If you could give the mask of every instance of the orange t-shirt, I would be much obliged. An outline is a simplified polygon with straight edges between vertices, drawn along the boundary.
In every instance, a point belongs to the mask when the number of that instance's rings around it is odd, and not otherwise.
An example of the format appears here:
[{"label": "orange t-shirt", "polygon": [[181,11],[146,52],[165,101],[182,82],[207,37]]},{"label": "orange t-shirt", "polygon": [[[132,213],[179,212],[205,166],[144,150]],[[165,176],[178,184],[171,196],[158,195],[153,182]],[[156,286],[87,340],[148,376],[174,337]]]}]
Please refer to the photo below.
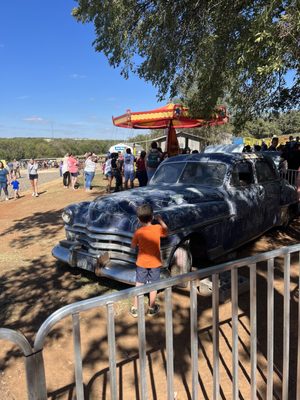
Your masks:
[{"label": "orange t-shirt", "polygon": [[162,263],[160,255],[160,237],[167,237],[167,231],[159,225],[150,225],[144,226],[138,229],[135,233],[132,240],[132,247],[138,246],[138,254],[136,264],[137,266],[145,268],[155,268],[160,267]]}]

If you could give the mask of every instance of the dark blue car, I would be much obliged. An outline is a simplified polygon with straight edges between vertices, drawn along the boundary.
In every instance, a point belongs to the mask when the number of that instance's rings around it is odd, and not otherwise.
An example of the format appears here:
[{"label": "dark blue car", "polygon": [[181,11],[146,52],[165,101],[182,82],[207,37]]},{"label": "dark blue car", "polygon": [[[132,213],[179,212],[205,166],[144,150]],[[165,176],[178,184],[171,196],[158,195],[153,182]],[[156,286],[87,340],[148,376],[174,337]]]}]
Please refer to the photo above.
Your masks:
[{"label": "dark blue car", "polygon": [[231,251],[261,235],[271,228],[286,224],[298,211],[297,190],[280,177],[272,160],[264,155],[246,154],[205,153],[203,154],[181,155],[167,159],[159,167],[148,186],[99,197],[94,200],[71,205],[65,209],[62,216],[65,224],[66,240],[61,241],[52,251],[54,257],[72,266],[92,271],[97,275],[132,284],[135,284],[135,264],[136,254],[130,247],[132,236],[138,225],[136,207],[146,202],[151,204],[155,213],[160,214],[169,228],[169,236],[161,241],[161,253],[163,262],[162,275],[167,276],[188,272],[192,266],[199,267],[204,259],[212,260]]}]

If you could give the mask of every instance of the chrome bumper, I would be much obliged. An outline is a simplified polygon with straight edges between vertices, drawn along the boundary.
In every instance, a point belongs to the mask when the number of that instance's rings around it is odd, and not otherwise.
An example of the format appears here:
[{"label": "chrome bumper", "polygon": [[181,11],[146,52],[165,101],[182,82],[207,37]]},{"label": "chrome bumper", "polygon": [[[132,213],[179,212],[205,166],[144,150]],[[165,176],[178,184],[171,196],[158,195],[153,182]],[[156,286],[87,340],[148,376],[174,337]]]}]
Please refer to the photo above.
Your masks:
[{"label": "chrome bumper", "polygon": [[61,242],[53,248],[52,255],[57,259],[71,266],[90,271],[100,277],[104,277],[129,284],[134,285],[136,281],[136,270],[135,265],[121,260],[113,260],[104,265],[101,265],[101,255],[93,255],[82,250],[80,245],[66,240]]}]

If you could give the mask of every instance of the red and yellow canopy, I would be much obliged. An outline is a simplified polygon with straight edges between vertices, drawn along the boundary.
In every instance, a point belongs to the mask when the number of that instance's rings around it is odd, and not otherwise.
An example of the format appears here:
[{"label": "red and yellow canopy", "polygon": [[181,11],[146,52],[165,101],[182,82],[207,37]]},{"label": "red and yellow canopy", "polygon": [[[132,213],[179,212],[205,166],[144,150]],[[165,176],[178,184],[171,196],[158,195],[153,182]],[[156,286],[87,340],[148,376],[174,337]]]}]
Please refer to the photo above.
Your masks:
[{"label": "red and yellow canopy", "polygon": [[129,110],[124,114],[118,117],[113,117],[112,119],[115,126],[126,128],[141,129],[160,129],[169,128],[171,122],[175,129],[182,128],[191,128],[200,127],[206,125],[206,126],[221,125],[228,122],[228,118],[225,106],[219,106],[210,119],[196,118],[189,118],[188,108],[187,108],[179,104],[168,103],[166,106],[149,111],[139,112],[133,112]]}]

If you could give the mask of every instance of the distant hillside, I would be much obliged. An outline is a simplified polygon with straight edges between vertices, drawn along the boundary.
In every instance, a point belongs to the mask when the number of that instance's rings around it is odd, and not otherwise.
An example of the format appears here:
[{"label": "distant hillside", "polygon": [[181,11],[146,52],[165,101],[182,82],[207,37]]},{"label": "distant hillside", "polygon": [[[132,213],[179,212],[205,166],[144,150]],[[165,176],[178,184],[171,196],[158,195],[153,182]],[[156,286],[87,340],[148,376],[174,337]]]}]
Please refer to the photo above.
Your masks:
[{"label": "distant hillside", "polygon": [[89,151],[94,152],[97,154],[103,154],[107,152],[110,146],[117,143],[117,141],[109,140],[102,140],[58,139],[34,138],[21,138],[1,139],[0,137],[0,159],[11,160],[16,159],[41,158],[56,158],[63,157],[67,152],[71,152],[76,155],[82,155]]}]

